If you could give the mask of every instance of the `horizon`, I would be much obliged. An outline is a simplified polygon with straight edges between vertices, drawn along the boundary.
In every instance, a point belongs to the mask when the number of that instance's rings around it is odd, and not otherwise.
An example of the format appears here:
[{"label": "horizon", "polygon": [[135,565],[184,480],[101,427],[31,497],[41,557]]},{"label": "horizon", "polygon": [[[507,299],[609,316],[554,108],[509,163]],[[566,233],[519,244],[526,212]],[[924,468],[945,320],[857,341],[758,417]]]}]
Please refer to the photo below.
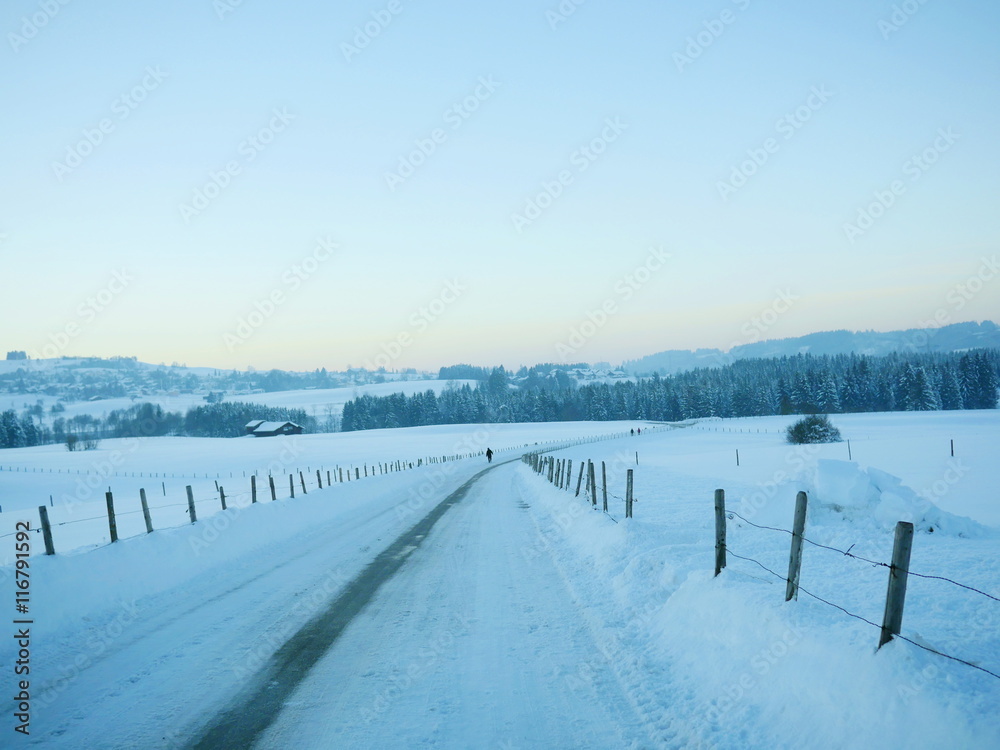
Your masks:
[{"label": "horizon", "polygon": [[[382,368],[388,374],[408,374],[409,370],[421,374],[432,374],[446,367],[467,366],[488,369],[503,367],[507,372],[516,372],[521,369],[549,365],[557,366],[584,365],[593,369],[601,369],[622,370],[629,362],[673,352],[696,354],[700,351],[727,354],[732,350],[719,350],[712,347],[698,347],[693,349],[677,349],[652,352],[619,362],[581,360],[574,362],[539,361],[531,364],[485,363],[481,364],[464,361],[439,364],[427,369],[415,368]],[[158,367],[179,367],[193,369],[211,369],[223,371],[250,372],[266,372],[272,370],[306,373],[322,370],[339,373],[355,370],[366,370],[365,366],[351,366],[341,369],[321,365],[303,370],[297,370],[285,367],[257,367],[252,364],[248,367],[221,367],[210,364],[191,364],[184,362],[173,361],[169,364],[164,361],[155,362],[142,359],[135,355],[63,355],[53,358],[36,358],[26,351],[27,359],[13,359],[5,361],[35,362],[58,361],[62,359],[134,359],[137,363]],[[929,328],[882,331],[871,329],[858,330],[838,329],[815,331],[798,336],[761,340],[753,343],[761,344],[776,343],[812,336],[838,333],[887,335],[915,331],[938,330]],[[987,324],[998,326],[994,320],[985,320],[956,321],[945,326],[969,324],[980,326]],[[380,372],[378,367],[368,372]],[[14,349],[11,353],[25,351]]]},{"label": "horizon", "polygon": [[378,0],[344,8],[305,1],[276,8],[227,0],[183,0],[168,7],[142,7],[116,0],[100,6],[18,0],[0,11],[9,71],[0,88],[11,106],[0,208],[0,244],[8,286],[0,302],[0,346],[36,355],[113,357],[129,350],[141,361],[197,362],[222,370],[438,369],[441,363],[624,362],[662,351],[718,349],[833,330],[908,330],[992,319],[996,304],[1000,131],[1000,51],[993,38],[1000,7],[892,2],[780,7],[743,0],[676,8],[645,2],[624,7],[570,0],[539,5],[523,0],[494,7]]}]

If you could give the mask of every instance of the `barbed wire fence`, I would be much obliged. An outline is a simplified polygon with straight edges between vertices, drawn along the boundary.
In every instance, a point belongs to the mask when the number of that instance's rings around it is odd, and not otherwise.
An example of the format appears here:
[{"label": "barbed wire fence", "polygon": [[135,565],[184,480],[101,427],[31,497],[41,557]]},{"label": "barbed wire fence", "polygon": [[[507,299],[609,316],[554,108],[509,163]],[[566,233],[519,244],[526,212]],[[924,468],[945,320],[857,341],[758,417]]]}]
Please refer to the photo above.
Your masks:
[{"label": "barbed wire fence", "polygon": [[[806,492],[798,492],[794,528],[788,529],[755,523],[739,513],[725,507],[725,491],[720,489],[715,492],[716,527],[715,572],[716,577],[726,568],[727,556],[752,563],[786,585],[786,601],[798,598],[800,592],[819,602],[880,631],[879,648],[895,637],[927,652],[974,669],[999,680],[1000,673],[963,658],[932,647],[900,633],[908,577],[939,581],[990,601],[1000,603],[1000,597],[973,586],[945,576],[915,571],[909,568],[910,547],[913,535],[913,524],[902,520],[897,524],[892,562],[873,559],[853,552],[854,545],[844,549],[818,542],[805,536],[804,529],[808,499]],[[802,560],[801,547],[803,543],[874,568],[884,568],[890,571],[883,622],[879,624],[801,586],[799,580]],[[789,535],[792,541],[788,575],[783,575],[752,556],[739,554],[727,540],[726,524],[736,518],[751,528]],[[626,519],[632,518],[633,492],[633,470],[628,468],[625,498],[609,491],[606,480],[606,463],[601,461],[601,482],[595,481],[595,463],[588,459],[585,463],[581,461],[577,475],[574,497],[579,497],[582,487],[585,499],[597,510],[597,490],[601,489],[603,513],[616,523],[620,522],[608,513],[607,497],[611,497],[625,503]],[[573,459],[555,457],[540,451],[525,454],[522,458],[535,472],[545,478],[559,490],[573,491]]]},{"label": "barbed wire fence", "polygon": [[[267,480],[260,494],[262,499],[269,494],[271,501],[294,499],[298,489],[304,495],[309,491],[420,467],[460,460],[483,454],[482,450],[467,453],[435,455],[416,459],[399,459],[342,466],[311,468],[290,470],[287,474],[250,470],[251,487],[237,492],[226,492],[224,486],[215,481],[216,492],[208,495],[201,489],[196,497],[191,484],[186,486],[187,501],[150,504],[146,501],[145,488],[139,488],[141,509],[119,510],[114,507],[115,498],[111,485],[105,494],[107,511],[101,515],[59,520],[49,518],[48,507],[38,506],[40,525],[30,530],[46,538],[46,554],[55,554],[52,529],[105,520],[112,542],[118,541],[117,518],[144,514],[146,533],[152,533],[151,512],[185,508],[188,523],[197,523],[197,508],[205,509],[212,503],[224,512],[232,507],[244,509],[258,501],[257,478]],[[192,474],[180,474],[165,472],[139,472],[152,478],[169,477],[182,477],[211,478],[212,472],[200,472]],[[134,471],[101,475],[105,479],[111,476],[135,476]],[[496,452],[519,450],[525,446],[510,446]],[[220,478],[227,473],[233,478],[237,472],[215,472],[215,477]],[[0,539],[18,534],[18,531],[0,534]],[[278,497],[278,486],[286,487],[284,496]],[[184,524],[168,524],[160,528],[178,528]],[[55,506],[50,496],[50,508]],[[243,470],[243,477],[249,475]]]},{"label": "barbed wire fence", "polygon": [[[142,531],[123,537],[118,537],[117,518],[144,515],[146,533],[153,533],[152,516],[154,512],[184,508],[188,523],[198,523],[198,511],[214,505],[216,512],[234,508],[245,509],[268,497],[273,501],[294,499],[297,493],[308,494],[309,490],[325,489],[331,486],[407,470],[482,456],[486,452],[485,448],[468,452],[382,461],[368,461],[335,466],[328,469],[324,465],[315,469],[311,466],[282,472],[252,470],[246,471],[177,473],[173,472],[121,472],[99,473],[103,480],[113,477],[164,478],[215,478],[215,493],[207,494],[200,488],[196,495],[192,485],[185,485],[186,501],[151,504],[145,498],[145,488],[139,488],[141,509],[120,510],[114,506],[117,499],[111,486],[107,486],[105,497],[106,513],[71,519],[50,519],[47,506],[38,506],[39,525],[30,530],[45,537],[45,554],[56,554],[52,530],[79,524],[103,521],[108,525],[97,544],[110,535],[112,544],[120,538],[142,536]],[[549,440],[502,447],[494,450],[495,455],[531,448],[537,449],[548,445],[566,447],[618,437],[625,433],[614,433],[567,441]],[[228,473],[231,478],[250,478],[251,488],[230,493],[218,482]],[[74,473],[38,469],[37,472],[14,468],[27,473]],[[168,523],[158,528],[179,528],[186,524]],[[0,534],[0,539],[17,535],[17,531]],[[261,488],[257,486],[257,479],[267,480]],[[165,497],[167,492],[166,484],[160,484]],[[55,507],[51,494],[49,507]],[[203,518],[210,514],[202,512]]]}]

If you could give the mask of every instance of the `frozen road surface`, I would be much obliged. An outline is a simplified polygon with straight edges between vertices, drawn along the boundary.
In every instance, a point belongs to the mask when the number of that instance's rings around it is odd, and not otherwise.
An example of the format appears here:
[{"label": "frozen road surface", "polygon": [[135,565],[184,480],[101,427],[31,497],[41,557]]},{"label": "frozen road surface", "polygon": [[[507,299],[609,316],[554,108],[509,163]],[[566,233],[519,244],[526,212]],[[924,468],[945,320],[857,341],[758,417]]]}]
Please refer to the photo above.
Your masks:
[{"label": "frozen road surface", "polygon": [[619,748],[649,746],[650,740],[593,641],[580,611],[552,560],[538,545],[538,533],[515,481],[515,465],[500,465],[470,480],[385,551],[331,605],[284,644],[271,660],[189,746],[194,747],[318,748],[417,747],[468,748],[581,747]]}]

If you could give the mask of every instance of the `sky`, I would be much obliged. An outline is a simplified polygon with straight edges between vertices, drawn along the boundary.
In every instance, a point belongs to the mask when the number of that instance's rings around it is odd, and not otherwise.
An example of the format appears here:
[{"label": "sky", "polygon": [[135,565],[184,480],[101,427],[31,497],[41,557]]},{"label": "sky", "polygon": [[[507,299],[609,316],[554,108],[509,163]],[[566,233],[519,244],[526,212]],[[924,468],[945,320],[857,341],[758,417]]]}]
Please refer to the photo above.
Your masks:
[{"label": "sky", "polygon": [[436,368],[455,363],[516,366],[547,362],[620,362],[667,349],[720,348],[825,330],[893,330],[999,317],[1000,6],[965,0],[819,4],[738,0],[689,3],[527,0],[484,3],[389,0],[344,3],[187,0],[156,4],[104,0],[11,0],[0,10],[0,134],[0,348],[50,356],[135,356],[144,361],[244,369]]}]

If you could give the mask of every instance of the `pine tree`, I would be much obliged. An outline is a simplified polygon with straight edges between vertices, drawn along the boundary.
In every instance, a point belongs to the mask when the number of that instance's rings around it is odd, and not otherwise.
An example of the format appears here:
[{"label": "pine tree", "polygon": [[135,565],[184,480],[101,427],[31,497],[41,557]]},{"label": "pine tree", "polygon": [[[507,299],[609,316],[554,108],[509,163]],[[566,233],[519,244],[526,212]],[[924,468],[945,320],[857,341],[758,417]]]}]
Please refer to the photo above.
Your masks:
[{"label": "pine tree", "polygon": [[961,388],[958,376],[956,372],[953,368],[946,366],[942,374],[941,391],[941,408],[945,410],[959,410],[964,408]]}]

